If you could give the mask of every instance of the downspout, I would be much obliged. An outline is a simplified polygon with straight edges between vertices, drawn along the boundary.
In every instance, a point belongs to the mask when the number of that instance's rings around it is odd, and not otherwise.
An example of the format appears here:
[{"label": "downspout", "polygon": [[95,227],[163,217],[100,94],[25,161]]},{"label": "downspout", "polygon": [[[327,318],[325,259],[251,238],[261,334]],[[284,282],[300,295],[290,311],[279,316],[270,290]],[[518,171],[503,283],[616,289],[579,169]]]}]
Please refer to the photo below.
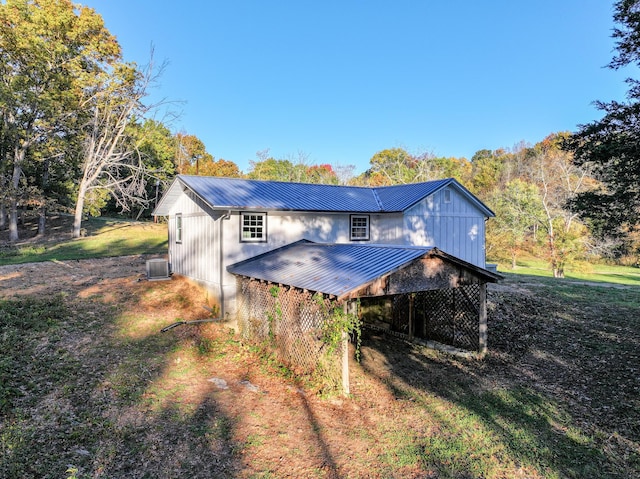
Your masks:
[{"label": "downspout", "polygon": [[220,308],[220,317],[222,321],[225,321],[225,298],[223,282],[224,272],[224,245],[223,222],[225,219],[229,219],[231,214],[231,210],[228,210],[225,214],[221,215],[219,220],[220,224],[219,229],[219,249],[218,247],[219,255],[219,286]]}]

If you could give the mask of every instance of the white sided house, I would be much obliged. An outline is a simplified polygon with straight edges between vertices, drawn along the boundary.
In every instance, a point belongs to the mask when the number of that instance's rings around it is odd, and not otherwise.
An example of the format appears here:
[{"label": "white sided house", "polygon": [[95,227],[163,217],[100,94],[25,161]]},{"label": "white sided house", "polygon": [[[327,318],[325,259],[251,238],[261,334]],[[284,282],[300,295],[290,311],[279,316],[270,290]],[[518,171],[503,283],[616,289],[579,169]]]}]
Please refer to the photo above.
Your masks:
[{"label": "white sided house", "polygon": [[[481,274],[490,274],[485,268],[485,221],[495,214],[455,179],[374,188],[293,183],[180,175],[174,180],[157,205],[153,215],[168,217],[168,259],[171,272],[191,278],[206,287],[219,302],[223,319],[232,319],[236,311],[237,279],[228,269],[233,265],[302,240],[323,244],[384,245],[390,246],[434,248]],[[385,249],[380,248],[380,261],[384,262]],[[352,264],[353,268],[367,268],[365,264]]]}]

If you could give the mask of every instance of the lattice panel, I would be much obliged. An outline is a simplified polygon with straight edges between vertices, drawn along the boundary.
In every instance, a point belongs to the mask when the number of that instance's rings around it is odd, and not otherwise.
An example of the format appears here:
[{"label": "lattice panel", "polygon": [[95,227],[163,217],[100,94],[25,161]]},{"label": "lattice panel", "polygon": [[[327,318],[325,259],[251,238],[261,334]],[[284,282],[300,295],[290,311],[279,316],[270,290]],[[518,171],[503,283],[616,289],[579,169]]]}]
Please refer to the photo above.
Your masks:
[{"label": "lattice panel", "polygon": [[421,292],[417,294],[416,309],[424,311],[425,325],[425,339],[431,339],[446,344],[454,345],[454,324],[453,309],[455,306],[453,289],[438,290]]},{"label": "lattice panel", "polygon": [[322,358],[323,374],[339,385],[341,381],[341,358],[339,350],[328,362],[323,350],[325,346],[321,339],[321,327],[329,312],[331,302],[324,298],[320,303],[308,292],[286,287],[274,287],[274,285],[244,278],[239,280],[238,320],[242,335],[247,339],[271,343],[282,361],[295,368],[299,368],[305,372],[313,372]]},{"label": "lattice panel", "polygon": [[[432,340],[469,350],[477,350],[479,346],[479,320],[480,286],[476,284],[461,287],[418,292],[413,294],[413,302],[414,336],[422,338]],[[409,334],[410,294],[393,296],[393,330],[405,334]]]},{"label": "lattice panel", "polygon": [[478,349],[479,345],[479,315],[480,287],[475,284],[454,289],[456,306],[454,320],[454,346],[471,350]]}]

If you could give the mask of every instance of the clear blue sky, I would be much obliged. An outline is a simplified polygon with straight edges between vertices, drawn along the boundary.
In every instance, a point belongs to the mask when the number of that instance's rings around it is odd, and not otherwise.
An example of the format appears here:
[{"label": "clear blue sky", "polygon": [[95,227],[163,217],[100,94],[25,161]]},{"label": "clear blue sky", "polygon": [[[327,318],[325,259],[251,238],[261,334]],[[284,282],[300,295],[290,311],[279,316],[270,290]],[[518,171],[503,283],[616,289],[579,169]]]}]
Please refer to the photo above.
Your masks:
[{"label": "clear blue sky", "polygon": [[574,131],[579,125],[602,117],[592,104],[593,100],[624,100],[628,71],[617,72],[603,67],[612,59],[614,42],[611,38],[613,2],[605,0],[390,0],[384,1],[366,0],[232,0],[228,1],[86,0],[104,18],[107,28],[119,39],[126,60],[147,64],[152,45],[156,62],[167,60],[168,64],[152,97],[183,102],[172,107],[181,113],[170,128],[200,137],[213,157],[234,161],[245,173],[258,151],[268,149],[275,158],[297,158],[300,151],[308,156],[308,162],[356,166],[355,174],[365,171],[373,154],[386,148],[401,147],[412,153],[430,152],[438,156],[470,157],[480,149],[510,148],[520,141],[534,144],[553,131]]}]

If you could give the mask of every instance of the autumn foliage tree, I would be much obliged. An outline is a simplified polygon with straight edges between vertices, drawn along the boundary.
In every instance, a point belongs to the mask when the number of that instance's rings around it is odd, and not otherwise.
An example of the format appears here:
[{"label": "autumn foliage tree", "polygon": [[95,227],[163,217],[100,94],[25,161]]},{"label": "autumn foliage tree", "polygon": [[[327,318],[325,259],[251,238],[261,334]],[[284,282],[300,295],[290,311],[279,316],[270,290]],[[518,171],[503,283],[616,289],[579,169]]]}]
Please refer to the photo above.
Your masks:
[{"label": "autumn foliage tree", "polygon": [[308,164],[308,155],[301,152],[298,153],[297,158],[287,158],[277,159],[269,155],[269,150],[265,150],[257,153],[258,161],[250,161],[250,168],[246,176],[251,179],[290,182],[331,184],[339,184],[339,179],[332,166],[328,164],[312,165]]},{"label": "autumn foliage tree", "polygon": [[542,244],[541,250],[551,266],[554,277],[564,277],[566,265],[584,256],[585,250],[586,229],[579,219],[578,214],[570,210],[568,206],[569,202],[586,189],[589,179],[588,170],[574,164],[572,155],[561,149],[561,145],[568,135],[563,133],[549,136],[531,149],[530,178],[539,186],[542,210],[540,226],[545,235]]},{"label": "autumn foliage tree", "polygon": [[511,269],[515,269],[518,256],[528,249],[531,250],[536,237],[535,232],[544,214],[541,195],[537,185],[521,178],[517,178],[507,183],[505,189],[495,189],[488,201],[497,214],[487,225],[487,253],[495,258],[506,257],[511,261]]},{"label": "autumn foliage tree", "polygon": [[9,212],[9,240],[18,240],[18,209],[38,210],[40,216],[39,231],[43,232],[47,207],[74,208],[73,236],[79,236],[83,214],[89,211],[96,213],[109,201],[116,202],[124,211],[146,200],[148,179],[158,176],[159,166],[151,163],[140,147],[146,130],[143,125],[151,106],[142,104],[149,84],[157,74],[150,65],[147,70],[123,61],[120,46],[115,38],[105,27],[102,18],[93,9],[75,4],[68,0],[8,0],[0,4],[0,173],[0,226],[4,226],[5,210]]}]

